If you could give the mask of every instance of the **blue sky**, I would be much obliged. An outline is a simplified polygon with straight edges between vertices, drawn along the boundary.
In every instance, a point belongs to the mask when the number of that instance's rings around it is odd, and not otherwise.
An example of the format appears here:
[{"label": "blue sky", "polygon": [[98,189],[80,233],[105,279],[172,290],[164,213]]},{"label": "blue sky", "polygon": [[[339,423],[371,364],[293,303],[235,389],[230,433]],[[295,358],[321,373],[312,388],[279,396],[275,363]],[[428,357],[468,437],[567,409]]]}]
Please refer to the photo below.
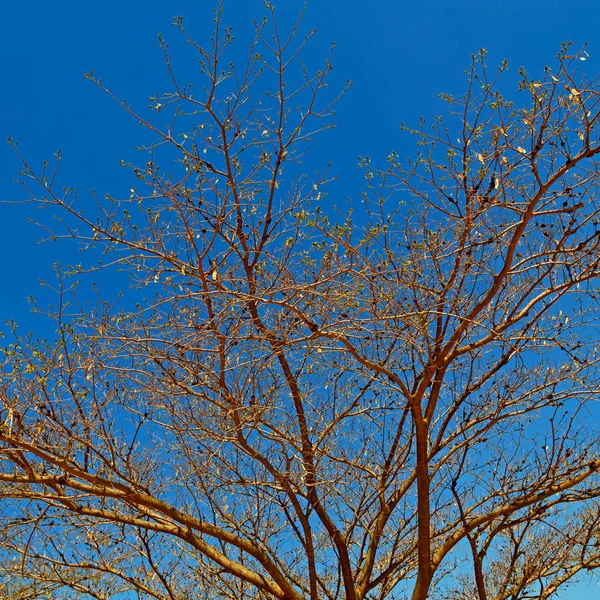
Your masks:
[{"label": "blue sky", "polygon": [[[331,86],[341,86],[349,78],[355,84],[339,105],[336,120],[339,127],[314,142],[313,164],[331,164],[340,177],[331,194],[341,200],[360,195],[361,175],[356,167],[358,155],[370,155],[381,162],[394,149],[403,157],[414,153],[413,140],[400,132],[399,122],[415,123],[421,114],[429,119],[445,110],[437,95],[441,92],[460,94],[471,53],[487,48],[490,66],[507,57],[512,70],[506,80],[509,93],[520,64],[533,73],[552,63],[562,41],[572,40],[576,48],[589,41],[587,69],[590,75],[600,73],[600,45],[596,40],[600,22],[600,5],[593,2],[572,4],[556,0],[507,0],[500,2],[468,0],[311,0],[306,13],[305,27],[316,27],[319,32],[305,58],[316,63],[327,55],[330,42],[337,42]],[[144,135],[138,124],[82,76],[91,69],[119,96],[145,111],[151,94],[168,90],[168,78],[156,36],[162,31],[176,56],[189,52],[171,23],[173,15],[182,15],[191,36],[205,41],[212,31],[211,0],[129,1],[106,0],[102,3],[62,0],[52,3],[40,0],[3,0],[0,6],[0,79],[3,91],[0,95],[0,135],[18,141],[21,153],[35,166],[61,148],[63,159],[61,183],[78,188],[82,203],[89,202],[89,189],[124,196],[131,186],[130,175],[119,167],[119,159],[136,160],[135,146]],[[5,292],[0,295],[0,318],[17,320],[27,330],[45,331],[41,318],[30,315],[29,295],[45,298],[38,279],[52,280],[52,264],[57,260],[65,263],[81,261],[74,245],[63,242],[36,244],[43,232],[26,219],[39,216],[36,206],[1,204],[0,209],[0,252]],[[260,0],[227,0],[225,18],[241,42],[252,32],[252,19],[265,13]],[[24,200],[24,192],[12,181],[20,164],[7,144],[0,144],[0,200]],[[296,0],[274,0],[283,25],[296,15],[301,4]],[[599,597],[597,585],[570,588],[561,598]],[[50,223],[51,214],[40,215]]]},{"label": "blue sky", "polygon": [[[373,0],[368,3],[351,0],[311,1],[304,24],[320,31],[305,56],[316,63],[327,55],[330,42],[337,42],[331,86],[335,88],[350,78],[355,84],[338,108],[337,129],[317,139],[311,151],[315,164],[332,163],[341,180],[332,191],[341,199],[358,196],[362,178],[356,166],[358,154],[382,159],[393,150],[406,157],[414,151],[413,141],[399,130],[399,122],[415,123],[420,115],[430,118],[446,109],[436,96],[439,92],[461,93],[470,55],[483,47],[488,50],[490,66],[509,58],[512,77],[523,64],[533,73],[552,61],[561,41],[572,40],[577,47],[591,41],[589,51],[594,59],[594,40],[600,13],[591,2],[572,11],[556,0],[493,3],[471,0],[425,0],[420,2]],[[191,35],[205,41],[212,31],[211,0],[178,0],[167,3],[136,0],[96,3],[65,0],[51,4],[40,0],[3,0],[0,9],[1,80],[4,93],[0,95],[0,136],[16,139],[23,154],[33,165],[50,158],[59,147],[63,156],[61,183],[78,188],[83,202],[89,189],[121,195],[130,188],[129,174],[119,167],[118,159],[136,159],[135,145],[143,139],[141,127],[82,76],[91,69],[120,97],[145,110],[151,93],[168,90],[168,78],[156,36],[162,31],[176,56],[191,56],[171,22],[174,15],[182,15]],[[38,278],[51,279],[53,261],[76,261],[72,244],[35,245],[42,232],[25,219],[40,216],[34,206],[2,207],[0,222],[0,250],[4,258],[4,281],[11,282],[9,292],[0,298],[0,314],[7,318],[27,319],[27,297],[39,291]],[[264,14],[261,0],[227,0],[226,16],[241,44],[252,31],[251,20]],[[23,191],[11,181],[20,164],[7,144],[0,144],[0,200],[24,199]],[[284,0],[275,3],[283,24],[295,17],[301,4],[298,0]]]}]

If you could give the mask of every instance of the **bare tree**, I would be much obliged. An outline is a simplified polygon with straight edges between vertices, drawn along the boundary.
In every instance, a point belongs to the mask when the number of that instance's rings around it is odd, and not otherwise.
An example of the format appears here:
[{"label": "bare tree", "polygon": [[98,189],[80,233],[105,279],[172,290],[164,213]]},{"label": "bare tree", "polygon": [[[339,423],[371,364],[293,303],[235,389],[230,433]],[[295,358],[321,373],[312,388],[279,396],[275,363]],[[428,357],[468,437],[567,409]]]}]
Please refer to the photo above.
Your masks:
[{"label": "bare tree", "polygon": [[597,201],[599,86],[578,73],[580,54],[565,47],[539,80],[521,74],[519,109],[498,92],[500,74],[489,77],[482,52],[474,57],[463,98],[446,97],[451,116],[410,130],[419,140],[418,158],[403,164],[394,153],[379,170],[365,157],[366,191],[358,205],[340,210],[326,193],[327,173],[307,178],[300,161],[313,134],[330,126],[337,97],[324,87],[331,63],[312,75],[297,58],[310,37],[282,36],[269,6],[270,17],[257,25],[256,40],[242,69],[228,64],[231,35],[218,14],[211,48],[192,43],[203,71],[202,92],[181,84],[163,44],[174,91],[153,99],[155,121],[126,109],[156,136],[139,165],[130,165],[136,182],[127,197],[101,200],[94,215],[58,184],[51,166],[38,173],[24,161],[24,176],[44,190],[42,198],[32,187],[32,199],[59,211],[66,236],[80,241],[105,267],[127,269],[136,285],[120,304],[79,302],[61,274],[55,318],[58,340],[47,343],[18,335],[5,346],[0,439],[2,512],[0,583],[11,597],[206,599],[220,598],[339,599],[411,598],[502,599],[548,598],[580,572],[600,567],[598,508],[600,453],[594,422],[599,391],[596,336],[600,235]]}]

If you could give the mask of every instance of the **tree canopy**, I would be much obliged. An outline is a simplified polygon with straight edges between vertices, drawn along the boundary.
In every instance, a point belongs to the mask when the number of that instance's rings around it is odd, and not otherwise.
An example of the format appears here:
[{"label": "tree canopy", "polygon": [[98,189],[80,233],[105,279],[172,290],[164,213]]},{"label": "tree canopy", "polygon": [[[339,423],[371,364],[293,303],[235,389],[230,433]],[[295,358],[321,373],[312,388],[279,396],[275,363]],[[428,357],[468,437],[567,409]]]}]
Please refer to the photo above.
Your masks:
[{"label": "tree canopy", "polygon": [[[366,184],[348,204],[328,195],[329,170],[309,176],[302,162],[314,136],[334,124],[334,106],[344,91],[326,88],[330,58],[314,73],[301,63],[302,52],[313,33],[303,37],[300,23],[284,34],[267,3],[267,18],[259,23],[246,62],[229,63],[232,34],[216,10],[215,33],[209,45],[198,44],[176,20],[198,58],[203,81],[183,84],[163,43],[173,90],[152,99],[153,119],[122,104],[155,137],[131,168],[132,186],[128,193],[98,200],[94,208],[57,183],[58,161],[39,172],[23,159],[23,177],[34,201],[60,215],[60,235],[79,241],[93,259],[60,273],[57,308],[47,314],[56,324],[56,340],[43,341],[13,331],[3,350],[0,444],[0,594],[5,597],[189,600],[231,598],[364,600],[389,598],[506,599],[548,598],[583,571],[600,567],[599,494],[600,449],[595,424],[599,389],[597,340],[600,216],[597,198],[600,106],[598,81],[580,74],[582,52],[564,45],[552,66],[533,78],[521,70],[518,103],[500,92],[505,65],[490,72],[483,51],[473,56],[463,97],[444,96],[449,115],[403,128],[417,139],[417,156],[405,161],[392,152],[383,166],[361,157]],[[69,277],[102,268],[126,270],[134,284],[120,303],[82,301],[72,293]]]}]

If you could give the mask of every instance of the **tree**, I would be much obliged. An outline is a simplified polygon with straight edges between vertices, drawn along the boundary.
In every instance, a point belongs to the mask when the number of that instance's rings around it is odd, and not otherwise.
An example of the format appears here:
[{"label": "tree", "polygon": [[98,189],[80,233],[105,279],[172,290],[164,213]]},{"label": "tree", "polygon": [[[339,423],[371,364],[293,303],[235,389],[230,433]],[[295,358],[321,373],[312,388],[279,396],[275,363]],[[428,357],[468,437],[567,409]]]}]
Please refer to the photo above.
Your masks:
[{"label": "tree", "polygon": [[128,198],[100,200],[94,217],[83,211],[71,190],[59,190],[54,171],[37,172],[24,161],[24,176],[44,190],[41,198],[32,188],[32,200],[59,211],[65,231],[111,268],[127,269],[137,286],[120,305],[80,303],[61,274],[55,341],[37,341],[16,332],[5,348],[1,398],[2,579],[6,597],[207,599],[212,598],[346,599],[389,598],[507,599],[548,598],[580,572],[600,567],[599,494],[600,450],[593,421],[600,388],[594,342],[600,269],[599,212],[597,208],[599,89],[576,70],[581,54],[565,47],[539,80],[520,72],[521,109],[498,92],[502,72],[490,77],[482,52],[474,56],[463,98],[446,97],[451,117],[407,130],[418,138],[418,158],[405,164],[393,153],[382,170],[363,157],[366,181],[362,202],[343,211],[326,194],[327,172],[309,181],[300,162],[313,134],[330,126],[336,99],[325,87],[331,62],[312,75],[297,59],[311,35],[299,42],[298,25],[283,38],[268,4],[270,18],[258,24],[256,39],[241,70],[226,62],[232,37],[217,11],[213,45],[208,49],[188,39],[198,54],[206,88],[198,95],[179,83],[163,42],[174,91],[153,99],[154,122],[124,107],[156,136],[140,165],[130,165],[137,182]]}]

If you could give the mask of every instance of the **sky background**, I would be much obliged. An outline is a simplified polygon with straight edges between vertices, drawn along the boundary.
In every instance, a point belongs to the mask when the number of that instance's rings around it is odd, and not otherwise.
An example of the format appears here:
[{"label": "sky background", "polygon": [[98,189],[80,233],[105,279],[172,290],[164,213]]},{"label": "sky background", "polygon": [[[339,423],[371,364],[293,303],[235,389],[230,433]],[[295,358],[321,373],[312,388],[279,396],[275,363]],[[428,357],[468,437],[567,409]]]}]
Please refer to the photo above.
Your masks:
[{"label": "sky background", "polygon": [[[586,70],[591,76],[600,73],[600,2],[572,3],[555,0],[505,0],[498,2],[467,0],[311,0],[305,13],[304,28],[317,27],[318,34],[305,56],[314,65],[327,55],[330,42],[337,42],[330,85],[341,87],[348,78],[355,84],[337,108],[337,128],[316,139],[311,150],[311,164],[324,166],[328,161],[340,178],[329,194],[332,199],[360,198],[362,176],[357,167],[357,156],[371,155],[380,166],[393,149],[402,157],[414,155],[414,141],[400,130],[400,121],[415,125],[421,115],[429,119],[445,111],[437,95],[442,92],[461,95],[471,54],[486,47],[490,67],[507,58],[511,69],[505,83],[505,93],[518,99],[515,83],[518,67],[524,65],[532,76],[553,63],[562,41],[573,41],[576,48],[589,41]],[[181,78],[193,81],[193,56],[176,29],[170,26],[173,15],[181,15],[190,35],[202,43],[212,34],[212,0],[124,1],[82,2],[78,0],[4,0],[0,1],[0,137],[12,136],[26,160],[39,166],[59,148],[63,154],[60,183],[78,188],[82,207],[91,202],[89,189],[125,197],[132,184],[131,174],[119,166],[119,160],[141,160],[134,147],[144,139],[140,125],[82,76],[91,69],[117,95],[145,112],[151,94],[171,90],[157,36],[161,32],[186,69]],[[27,220],[38,217],[50,224],[53,216],[30,204],[0,205],[0,251],[3,287],[0,297],[0,319],[16,319],[23,329],[49,335],[48,324],[30,313],[29,296],[50,297],[39,287],[39,279],[52,281],[52,265],[56,261],[66,264],[82,261],[75,245],[65,242],[37,244],[44,231]],[[261,0],[226,0],[225,21],[232,26],[241,46],[252,33],[252,19],[265,14]],[[0,201],[20,201],[27,196],[13,180],[21,165],[7,143],[0,144]],[[600,597],[600,589],[595,582],[573,586],[560,596],[565,600]],[[302,3],[295,0],[274,0],[283,30],[297,14]]]}]

